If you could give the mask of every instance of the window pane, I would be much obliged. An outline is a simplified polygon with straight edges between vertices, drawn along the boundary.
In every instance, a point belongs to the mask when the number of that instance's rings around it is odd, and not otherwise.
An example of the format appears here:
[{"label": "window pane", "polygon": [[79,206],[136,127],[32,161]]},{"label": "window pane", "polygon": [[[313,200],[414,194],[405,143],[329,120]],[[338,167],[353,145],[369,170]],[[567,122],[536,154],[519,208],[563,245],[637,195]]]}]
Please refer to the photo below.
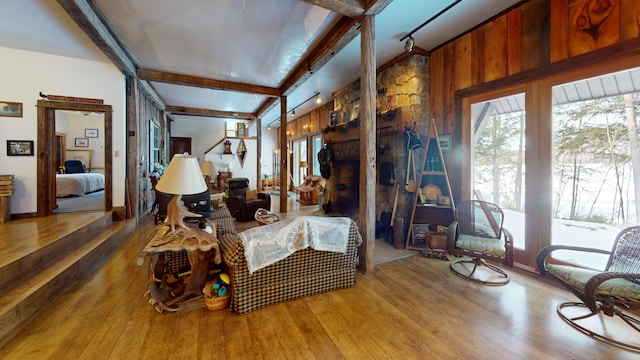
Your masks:
[{"label": "window pane", "polygon": [[320,173],[320,166],[317,155],[320,151],[322,148],[322,140],[321,135],[317,135],[312,138],[312,142],[313,148],[311,156],[312,160],[312,167],[310,168],[313,170],[308,173],[311,175],[319,175]]},{"label": "window pane", "polygon": [[[640,167],[636,119],[640,97],[638,93],[623,94],[624,90],[633,79],[628,71],[556,86],[553,89],[553,203],[552,207],[553,225],[551,243],[564,244],[610,250],[617,234],[621,228],[637,224],[636,191],[638,187],[634,178],[634,162]],[[602,270],[606,264],[606,256],[578,254],[567,252],[556,257],[566,261]]]},{"label": "window pane", "polygon": [[505,215],[504,227],[510,231],[514,238],[514,248],[525,249],[524,228],[524,205],[525,191],[524,187],[525,165],[525,138],[524,134],[526,121],[524,109],[525,97],[522,93],[515,95],[494,99],[472,105],[472,144],[473,148],[472,171],[472,183],[473,198],[488,201],[496,204],[501,207]]}]

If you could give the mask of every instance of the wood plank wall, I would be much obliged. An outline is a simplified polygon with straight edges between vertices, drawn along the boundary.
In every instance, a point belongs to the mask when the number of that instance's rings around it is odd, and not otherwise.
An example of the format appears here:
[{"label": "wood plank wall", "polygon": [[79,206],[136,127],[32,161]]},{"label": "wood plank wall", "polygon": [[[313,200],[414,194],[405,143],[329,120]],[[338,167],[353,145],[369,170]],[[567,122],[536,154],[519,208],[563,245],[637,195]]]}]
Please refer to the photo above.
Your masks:
[{"label": "wood plank wall", "polygon": [[288,123],[287,126],[287,130],[293,132],[292,138],[295,139],[303,138],[303,137],[316,135],[321,133],[323,129],[329,125],[329,114],[334,108],[333,99],[326,104],[303,115]]},{"label": "wood plank wall", "polygon": [[[150,172],[150,143],[153,139],[149,139],[150,129],[150,120],[159,125],[161,132],[161,143],[165,138],[164,134],[165,124],[164,115],[144,93],[140,92],[138,95],[138,108],[137,117],[138,121],[137,142],[137,150],[139,159],[144,155],[144,161],[135,161],[134,164],[137,164],[137,177],[138,181],[136,189],[137,210],[136,214],[146,214],[152,207],[155,196],[152,191],[152,188],[149,176]],[[165,166],[168,166],[170,159],[167,159]]]},{"label": "wood plank wall", "polygon": [[[515,8],[511,9],[467,33],[432,51],[430,57],[430,117],[435,119],[440,133],[454,133],[454,147],[459,144],[462,115],[460,93],[468,93],[472,90],[479,91],[497,83],[504,87],[530,78],[541,77],[557,63],[573,58],[573,67],[583,64],[594,62],[586,54],[604,50],[608,47],[636,39],[640,36],[640,26],[637,20],[640,16],[640,3],[636,0],[621,0],[611,3],[611,8],[606,11],[606,19],[598,26],[593,25],[591,33],[577,26],[583,13],[594,0],[531,0]],[[621,57],[636,51],[634,45],[603,53],[602,60],[609,60],[612,54]],[[460,182],[454,171],[453,184],[459,188]],[[447,158],[447,163],[460,163],[453,158]],[[458,151],[457,159],[464,155]]]}]

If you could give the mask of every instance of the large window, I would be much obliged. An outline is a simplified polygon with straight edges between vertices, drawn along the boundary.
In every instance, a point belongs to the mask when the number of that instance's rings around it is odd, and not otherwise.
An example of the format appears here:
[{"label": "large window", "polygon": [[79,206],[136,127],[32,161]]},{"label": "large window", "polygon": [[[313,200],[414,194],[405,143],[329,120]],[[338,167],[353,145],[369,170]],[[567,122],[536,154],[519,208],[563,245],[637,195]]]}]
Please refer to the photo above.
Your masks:
[{"label": "large window", "polygon": [[153,172],[156,168],[162,165],[160,150],[160,139],[161,135],[159,126],[152,120],[149,120],[149,173]]},{"label": "large window", "polygon": [[[559,85],[553,87],[554,102],[552,123],[553,145],[553,198],[551,211],[553,218],[552,243],[600,248],[610,250],[616,235],[622,228],[639,223],[636,198],[639,177],[633,173],[640,171],[640,157],[636,119],[639,107],[640,93],[624,91],[633,87],[634,72],[637,80],[638,69]],[[596,255],[575,259],[566,254],[563,260],[598,269],[604,268],[606,259]]]},{"label": "large window", "polygon": [[[621,71],[629,61],[611,62],[604,75],[603,66],[564,72],[542,79],[485,94],[475,95],[462,100],[466,109],[462,132],[463,147],[469,146],[471,156],[463,158],[462,191],[463,199],[479,198],[496,203],[505,211],[505,227],[513,234],[517,262],[534,269],[536,253],[547,244],[568,244],[609,250],[621,228],[640,224],[640,205],[636,200],[640,195],[640,142],[636,123],[640,112],[640,68]],[[575,257],[567,252],[556,256],[561,260],[600,270],[606,261],[598,255]]]},{"label": "large window", "polygon": [[514,246],[521,249],[525,249],[524,228],[524,212],[525,142],[524,130],[526,122],[524,107],[525,97],[523,93],[474,103],[471,108],[473,125],[471,129],[472,145],[472,198],[491,202],[500,206],[505,214],[505,221],[504,226],[514,235]]},{"label": "large window", "polygon": [[313,148],[311,156],[311,162],[312,166],[310,168],[309,175],[320,175],[320,165],[318,159],[318,154],[322,148],[322,135],[317,135],[312,137],[312,148]]},{"label": "large window", "polygon": [[306,174],[307,168],[302,166],[302,162],[307,160],[307,140],[305,139],[293,141],[293,162],[292,166],[293,174],[293,183],[297,186],[301,184],[304,180],[304,175]]}]

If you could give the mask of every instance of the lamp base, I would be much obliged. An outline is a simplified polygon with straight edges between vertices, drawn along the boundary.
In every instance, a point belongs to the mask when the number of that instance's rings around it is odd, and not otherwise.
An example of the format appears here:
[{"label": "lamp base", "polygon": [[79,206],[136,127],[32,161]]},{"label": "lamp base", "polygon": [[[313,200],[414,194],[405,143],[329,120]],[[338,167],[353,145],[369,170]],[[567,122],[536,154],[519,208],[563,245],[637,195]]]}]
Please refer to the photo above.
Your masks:
[{"label": "lamp base", "polygon": [[167,217],[165,221],[170,223],[172,233],[175,232],[175,227],[177,226],[185,229],[189,229],[183,222],[184,217],[201,217],[202,215],[190,212],[188,210],[181,199],[182,195],[177,193],[167,205]]}]

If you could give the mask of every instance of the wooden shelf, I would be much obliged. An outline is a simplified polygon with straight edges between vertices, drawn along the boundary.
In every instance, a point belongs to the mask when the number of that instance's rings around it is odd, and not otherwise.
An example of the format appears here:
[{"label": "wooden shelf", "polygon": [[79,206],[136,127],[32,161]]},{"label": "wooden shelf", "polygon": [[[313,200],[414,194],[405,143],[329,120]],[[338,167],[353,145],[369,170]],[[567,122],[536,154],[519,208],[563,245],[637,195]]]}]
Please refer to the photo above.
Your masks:
[{"label": "wooden shelf", "polygon": [[[420,169],[422,169],[417,180],[419,192],[426,185],[430,184],[438,186],[442,191],[442,195],[449,198],[448,205],[441,204],[425,203],[420,202],[420,196],[416,193],[413,197],[413,204],[411,210],[408,232],[405,245],[407,249],[442,252],[446,251],[446,238],[442,239],[444,233],[436,231],[438,226],[448,227],[455,219],[455,206],[453,201],[451,188],[439,140],[439,137],[435,123],[435,120],[432,120]],[[414,240],[414,225],[424,225],[429,224],[424,244],[418,243]],[[427,164],[427,159],[433,161],[434,157],[437,161],[438,171],[431,170],[431,165]],[[428,238],[435,233],[438,237],[437,241]],[[434,248],[429,247],[429,242],[438,246]],[[419,231],[423,231],[420,227],[416,227]],[[442,170],[439,169],[441,164]]]}]

